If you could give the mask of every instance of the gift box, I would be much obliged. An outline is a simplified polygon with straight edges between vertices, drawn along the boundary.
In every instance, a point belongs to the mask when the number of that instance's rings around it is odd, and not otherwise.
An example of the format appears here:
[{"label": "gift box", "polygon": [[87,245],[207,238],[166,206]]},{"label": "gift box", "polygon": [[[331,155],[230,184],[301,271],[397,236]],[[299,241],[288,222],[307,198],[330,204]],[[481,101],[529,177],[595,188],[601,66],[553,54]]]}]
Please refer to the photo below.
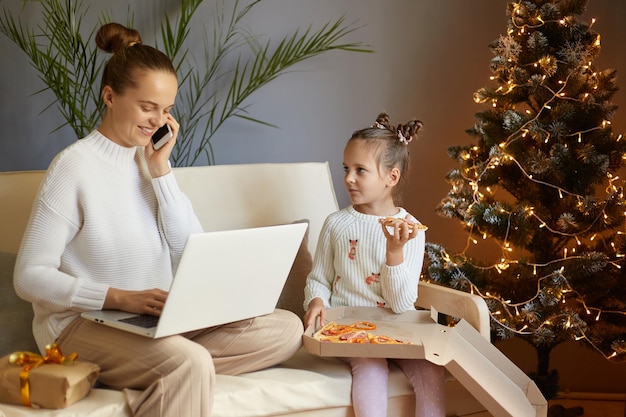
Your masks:
[{"label": "gift box", "polygon": [[16,352],[0,358],[0,402],[28,406],[34,408],[59,409],[67,407],[85,397],[90,391],[98,377],[100,369],[97,365],[92,363],[76,360],[76,355],[63,356],[57,345],[53,344],[46,347],[46,355],[42,356],[31,352]]}]

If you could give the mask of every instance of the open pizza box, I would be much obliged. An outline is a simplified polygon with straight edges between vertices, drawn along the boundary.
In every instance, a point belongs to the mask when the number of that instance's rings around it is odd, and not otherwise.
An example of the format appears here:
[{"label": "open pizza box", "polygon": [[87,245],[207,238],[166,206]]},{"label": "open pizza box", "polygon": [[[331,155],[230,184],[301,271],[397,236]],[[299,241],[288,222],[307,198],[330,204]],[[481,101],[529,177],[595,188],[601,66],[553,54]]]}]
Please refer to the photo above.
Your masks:
[{"label": "open pizza box", "polygon": [[360,307],[340,307],[327,310],[326,321],[341,324],[352,324],[359,321],[366,321],[376,325],[376,329],[367,331],[372,334],[389,336],[411,344],[372,344],[350,343],[335,343],[323,342],[313,337],[318,328],[309,327],[304,331],[303,344],[308,351],[319,356],[348,357],[418,358],[424,358],[424,349],[422,344],[421,335],[425,332],[429,332],[433,322],[429,311],[423,310],[408,311],[402,314],[395,314],[388,309]]},{"label": "open pizza box", "polygon": [[528,416],[543,417],[547,416],[547,402],[533,381],[493,345],[482,336],[462,318],[454,327],[443,326],[436,322],[437,313],[434,309],[411,311],[396,315],[388,309],[361,307],[340,307],[327,310],[327,322],[333,321],[339,324],[352,324],[363,320],[376,325],[376,329],[368,331],[374,334],[389,336],[409,344],[374,344],[322,342],[313,336],[320,327],[311,326],[306,329],[303,338],[303,343],[306,350],[318,356],[339,357],[373,357],[425,359],[445,367],[493,416],[512,417]]}]

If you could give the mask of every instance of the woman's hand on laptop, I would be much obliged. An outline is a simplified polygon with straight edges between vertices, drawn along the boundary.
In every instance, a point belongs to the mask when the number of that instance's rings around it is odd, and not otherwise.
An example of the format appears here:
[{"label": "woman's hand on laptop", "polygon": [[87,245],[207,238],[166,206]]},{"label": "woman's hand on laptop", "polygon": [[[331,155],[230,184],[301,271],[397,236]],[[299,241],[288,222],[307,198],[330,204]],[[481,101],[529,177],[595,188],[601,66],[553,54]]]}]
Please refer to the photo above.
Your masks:
[{"label": "woman's hand on laptop", "polygon": [[140,314],[147,314],[156,316],[160,316],[166,299],[168,294],[167,292],[157,288],[148,290],[136,291],[132,291],[115,288],[109,288],[104,302],[103,309],[110,309],[123,311]]}]

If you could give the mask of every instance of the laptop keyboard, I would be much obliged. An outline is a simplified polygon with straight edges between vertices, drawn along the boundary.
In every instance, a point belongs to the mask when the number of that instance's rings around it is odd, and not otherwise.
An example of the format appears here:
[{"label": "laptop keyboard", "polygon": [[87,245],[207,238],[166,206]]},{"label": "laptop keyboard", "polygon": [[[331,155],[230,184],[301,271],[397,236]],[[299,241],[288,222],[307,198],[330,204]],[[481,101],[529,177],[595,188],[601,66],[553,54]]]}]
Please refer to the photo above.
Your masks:
[{"label": "laptop keyboard", "polygon": [[119,321],[139,326],[145,328],[149,328],[156,327],[157,324],[160,317],[144,314],[130,317],[123,319],[119,319]]}]

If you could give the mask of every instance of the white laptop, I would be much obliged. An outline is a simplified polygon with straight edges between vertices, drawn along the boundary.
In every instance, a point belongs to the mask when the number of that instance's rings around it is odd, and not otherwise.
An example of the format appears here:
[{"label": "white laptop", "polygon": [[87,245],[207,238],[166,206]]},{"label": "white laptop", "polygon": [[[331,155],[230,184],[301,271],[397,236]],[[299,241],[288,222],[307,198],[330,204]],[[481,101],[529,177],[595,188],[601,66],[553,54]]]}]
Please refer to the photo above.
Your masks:
[{"label": "white laptop", "polygon": [[133,324],[141,315],[114,310],[85,311],[81,316],[92,321],[149,337],[158,338],[237,321],[270,313],[274,310],[307,228],[307,222],[294,224],[192,234],[188,239],[160,318],[154,326],[148,327],[144,324]]}]

